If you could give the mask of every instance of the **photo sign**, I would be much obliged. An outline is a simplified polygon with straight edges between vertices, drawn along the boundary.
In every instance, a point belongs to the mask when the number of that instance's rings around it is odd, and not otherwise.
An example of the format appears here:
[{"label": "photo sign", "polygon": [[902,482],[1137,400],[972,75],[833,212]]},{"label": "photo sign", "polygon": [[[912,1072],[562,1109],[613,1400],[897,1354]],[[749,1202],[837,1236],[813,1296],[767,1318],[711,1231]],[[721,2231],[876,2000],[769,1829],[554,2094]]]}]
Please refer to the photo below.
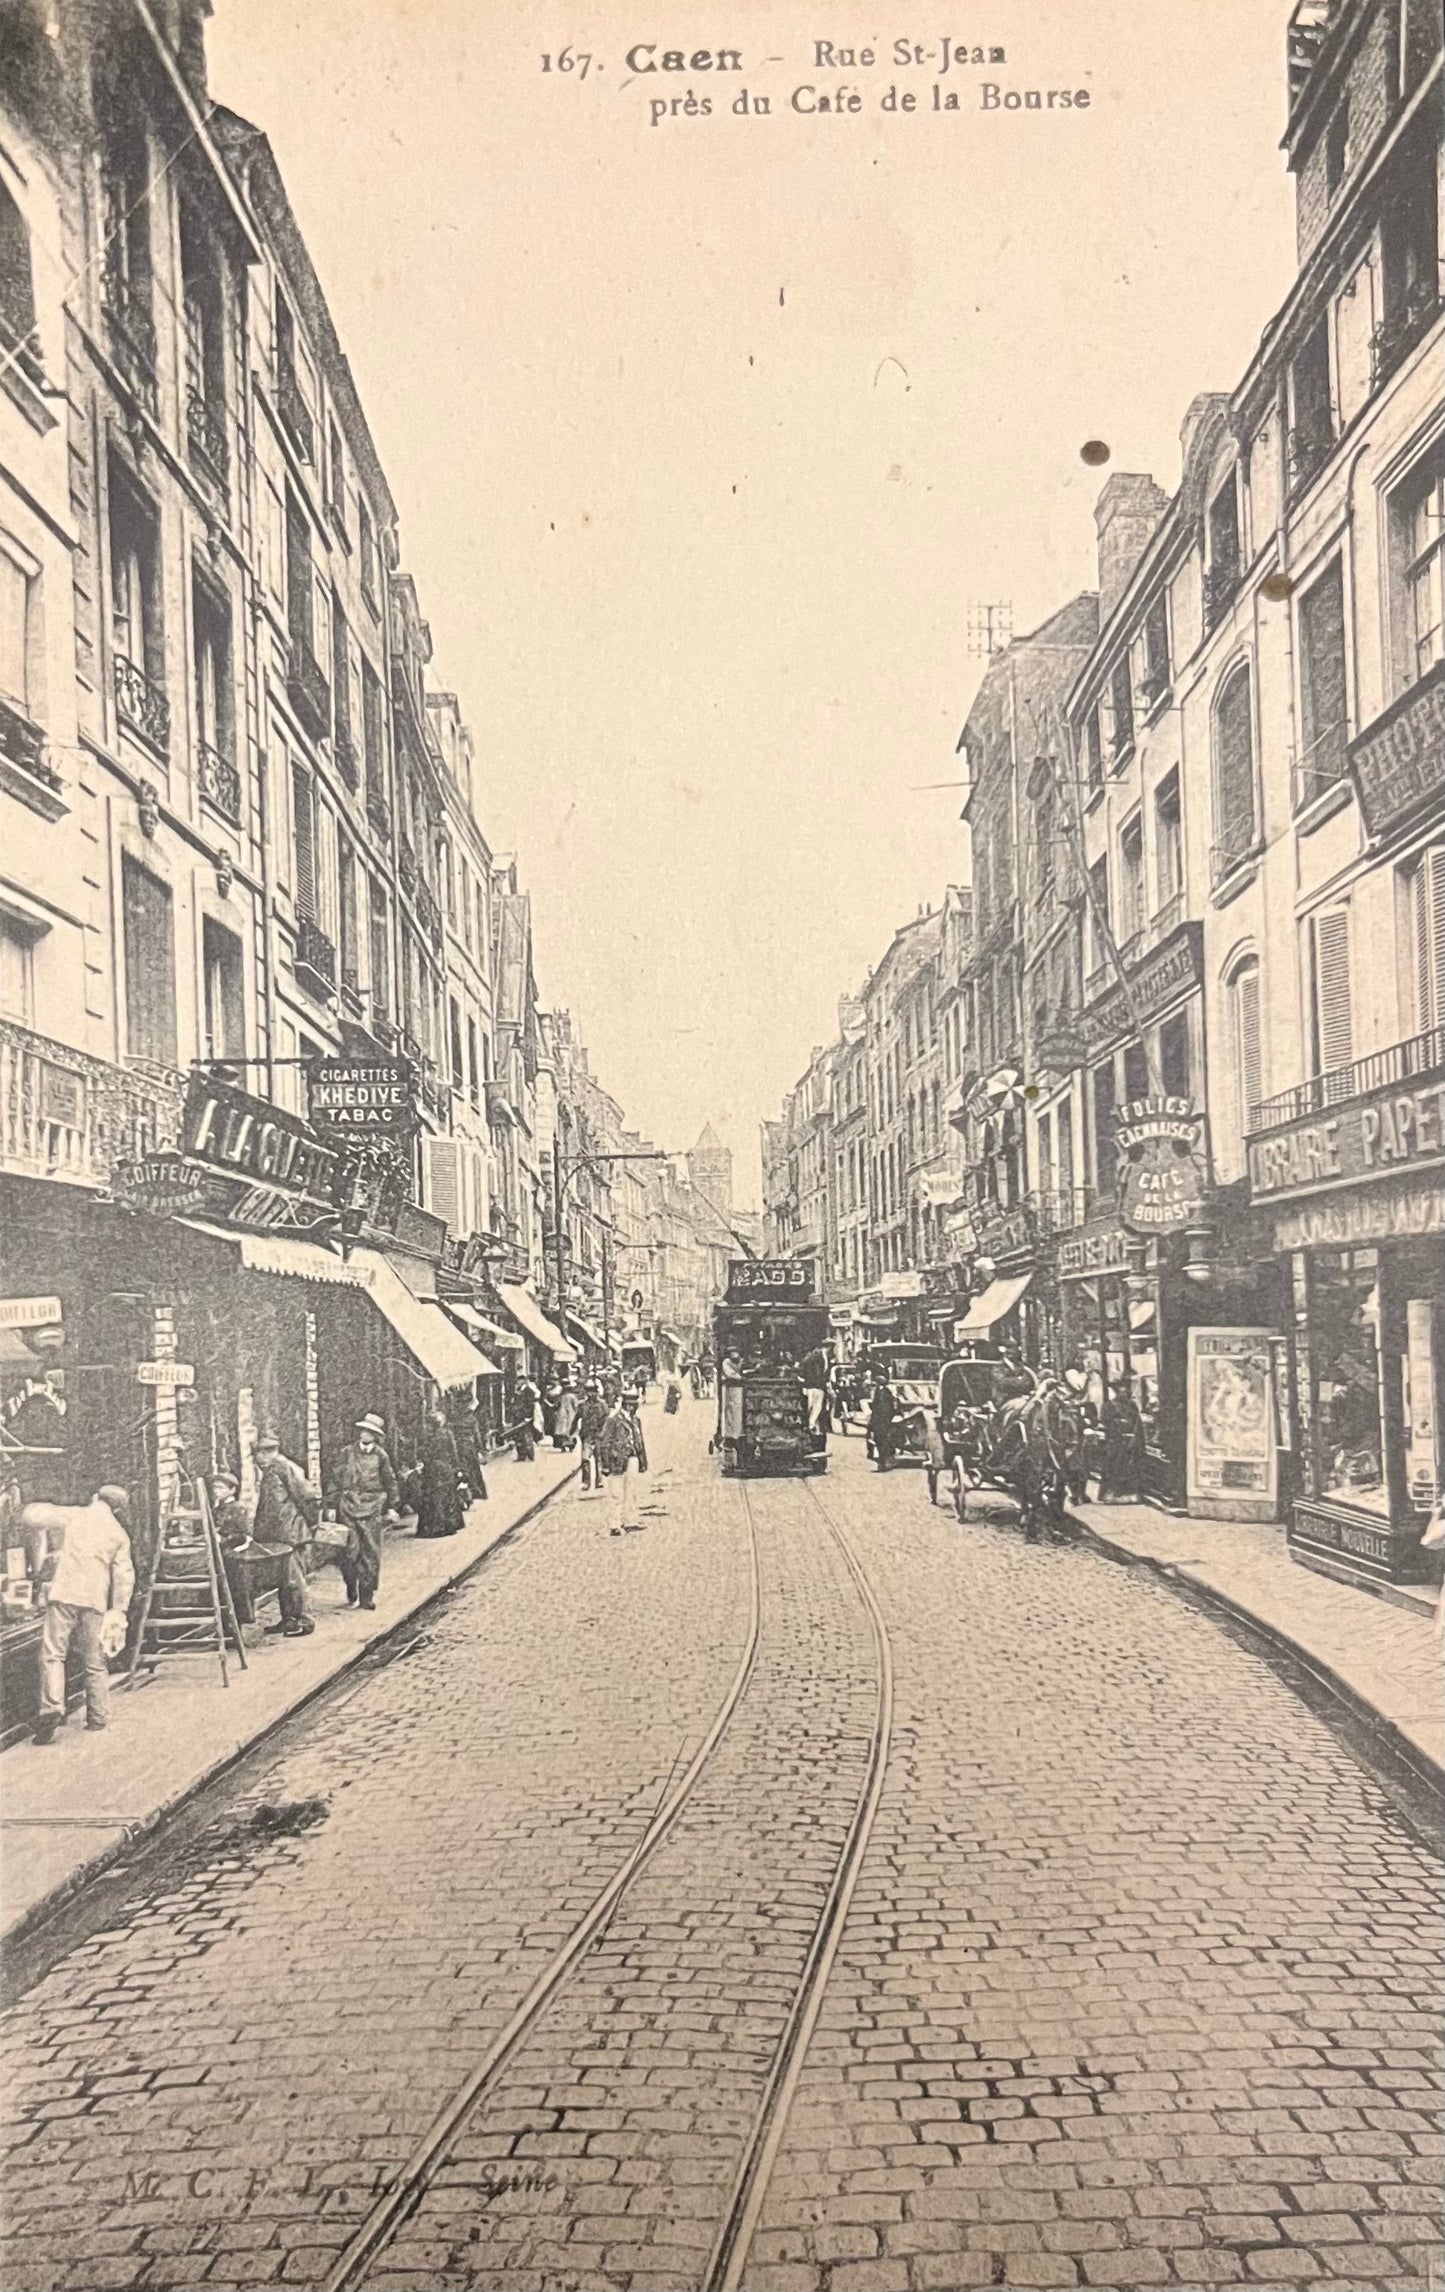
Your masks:
[{"label": "photo sign", "polygon": [[1197,1221],[1204,1206],[1204,1177],[1198,1154],[1200,1118],[1187,1099],[1155,1094],[1122,1106],[1116,1122],[1116,1143],[1121,1155],[1120,1216],[1125,1226],[1137,1234],[1150,1235],[1181,1231]]},{"label": "photo sign", "polygon": [[311,1126],[318,1136],[345,1145],[408,1140],[417,1124],[416,1100],[409,1067],[403,1060],[377,1057],[364,1060],[316,1059],[309,1066],[309,1106]]}]

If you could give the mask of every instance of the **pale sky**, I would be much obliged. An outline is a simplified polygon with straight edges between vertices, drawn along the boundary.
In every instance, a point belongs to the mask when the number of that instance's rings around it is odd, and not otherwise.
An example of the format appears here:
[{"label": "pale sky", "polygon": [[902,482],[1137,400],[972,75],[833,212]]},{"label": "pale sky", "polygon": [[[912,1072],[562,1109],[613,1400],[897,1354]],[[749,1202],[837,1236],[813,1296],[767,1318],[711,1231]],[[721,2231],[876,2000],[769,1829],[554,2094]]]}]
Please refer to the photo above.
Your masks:
[{"label": "pale sky", "polygon": [[[1188,401],[1235,381],[1292,274],[1292,185],[1283,165],[1285,0],[975,0],[945,35],[1005,47],[1004,64],[938,73],[945,14],[721,0],[674,0],[649,11],[596,0],[217,0],[209,44],[212,92],[268,133],[329,301],[400,510],[403,552],[434,634],[436,683],[456,691],[476,737],[482,822],[495,851],[517,849],[532,894],[543,1001],[570,1006],[602,1082],[659,1142],[682,1147],[710,1120],[735,1149],[741,1197],[756,1193],[757,1133],[900,922],[968,872],[957,790],[954,745],[982,664],[968,649],[969,610],[1006,599],[1022,632],[1095,579],[1092,504],[1104,476],[1078,458],[1091,437],[1173,490]],[[739,49],[742,72],[627,75],[629,47]],[[983,110],[981,83],[1089,91],[1088,109]],[[802,87],[861,94],[863,110],[798,115],[789,98]],[[872,68],[817,69],[813,40],[876,51]],[[693,90],[713,113],[650,124],[650,105]],[[541,67],[567,45],[594,58],[586,79]],[[733,112],[741,90],[771,97],[769,117]],[[893,64],[895,38],[930,51],[922,67]],[[890,86],[918,108],[884,112]],[[963,107],[934,111],[933,83]]]}]

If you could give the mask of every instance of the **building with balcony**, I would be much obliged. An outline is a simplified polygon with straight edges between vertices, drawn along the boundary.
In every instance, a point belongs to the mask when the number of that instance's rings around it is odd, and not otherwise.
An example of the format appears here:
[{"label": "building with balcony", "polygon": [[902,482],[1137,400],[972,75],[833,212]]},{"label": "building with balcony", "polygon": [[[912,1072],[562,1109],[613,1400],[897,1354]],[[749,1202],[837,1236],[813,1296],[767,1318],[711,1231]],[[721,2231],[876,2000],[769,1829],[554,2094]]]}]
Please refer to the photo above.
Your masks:
[{"label": "building with balcony", "polygon": [[1315,1567],[1373,1582],[1420,1574],[1419,1536],[1445,1477],[1445,1272],[1441,1121],[1445,1010],[1445,369],[1441,23],[1438,8],[1337,0],[1294,15],[1286,150],[1296,178],[1300,273],[1230,404],[1233,427],[1264,465],[1256,523],[1259,679],[1288,755],[1263,776],[1259,845],[1237,897],[1223,884],[1206,912],[1205,961],[1231,1168],[1246,1177],[1265,1246],[1277,1254],[1291,1354],[1283,1406],[1292,1430],[1285,1484],[1292,1550]]}]

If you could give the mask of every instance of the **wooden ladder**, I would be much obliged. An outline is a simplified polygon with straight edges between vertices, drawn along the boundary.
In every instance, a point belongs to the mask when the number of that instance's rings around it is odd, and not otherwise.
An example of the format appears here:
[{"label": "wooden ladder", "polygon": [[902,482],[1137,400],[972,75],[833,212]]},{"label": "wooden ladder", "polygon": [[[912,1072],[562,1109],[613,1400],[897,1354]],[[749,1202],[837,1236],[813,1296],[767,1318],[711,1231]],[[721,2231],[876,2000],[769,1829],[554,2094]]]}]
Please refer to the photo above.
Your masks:
[{"label": "wooden ladder", "polygon": [[[219,1658],[222,1685],[228,1685],[227,1648],[229,1642],[243,1670],[249,1666],[225,1571],[205,1480],[187,1483],[191,1501],[182,1501],[180,1484],[161,1522],[156,1546],[146,1575],[141,1613],[126,1685],[133,1686],[142,1668],[152,1676],[169,1657],[214,1654]],[[186,1531],[185,1540],[170,1541],[177,1527]]]}]

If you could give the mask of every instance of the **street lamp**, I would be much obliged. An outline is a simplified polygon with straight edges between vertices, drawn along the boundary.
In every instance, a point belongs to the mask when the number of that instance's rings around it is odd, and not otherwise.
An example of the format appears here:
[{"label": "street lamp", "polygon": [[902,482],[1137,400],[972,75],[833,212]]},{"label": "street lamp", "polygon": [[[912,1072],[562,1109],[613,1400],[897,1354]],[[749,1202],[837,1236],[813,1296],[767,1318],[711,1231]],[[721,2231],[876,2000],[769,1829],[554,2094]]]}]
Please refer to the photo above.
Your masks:
[{"label": "street lamp", "polygon": [[564,1250],[563,1211],[568,1190],[582,1173],[620,1162],[667,1161],[671,1157],[663,1150],[651,1150],[585,1153],[565,1164],[562,1155],[554,1148],[552,1159],[553,1231],[553,1255],[556,1307],[560,1314],[564,1309]]}]

